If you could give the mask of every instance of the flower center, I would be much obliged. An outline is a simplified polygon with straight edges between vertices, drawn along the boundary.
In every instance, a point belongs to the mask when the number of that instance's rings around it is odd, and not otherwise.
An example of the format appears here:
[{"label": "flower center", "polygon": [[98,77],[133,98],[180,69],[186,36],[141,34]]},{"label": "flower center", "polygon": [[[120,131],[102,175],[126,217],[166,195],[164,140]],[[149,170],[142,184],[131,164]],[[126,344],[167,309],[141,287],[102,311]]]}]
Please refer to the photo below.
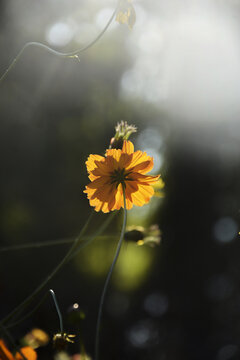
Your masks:
[{"label": "flower center", "polygon": [[131,172],[125,172],[125,171],[124,167],[123,169],[115,169],[113,173],[112,171],[111,178],[111,184],[112,184],[116,183],[116,187],[121,183],[124,187],[125,185],[125,181],[128,180],[132,180],[127,177],[130,173]]}]

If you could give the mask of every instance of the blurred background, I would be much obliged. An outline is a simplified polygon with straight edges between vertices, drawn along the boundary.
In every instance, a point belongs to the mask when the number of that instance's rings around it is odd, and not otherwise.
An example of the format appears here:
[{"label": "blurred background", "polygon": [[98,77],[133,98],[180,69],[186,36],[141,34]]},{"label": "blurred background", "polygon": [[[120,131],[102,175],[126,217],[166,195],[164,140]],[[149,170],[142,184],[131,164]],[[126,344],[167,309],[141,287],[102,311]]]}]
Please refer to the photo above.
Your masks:
[{"label": "blurred background", "polygon": [[[38,47],[27,48],[14,68],[0,84],[0,159],[1,163],[0,192],[0,221],[1,247],[76,237],[92,211],[83,190],[88,181],[85,162],[90,153],[103,154],[114,134],[114,127],[121,119],[137,126],[139,131],[130,138],[137,148],[145,151],[155,159],[153,174],[160,173],[165,184],[164,197],[154,197],[149,205],[131,210],[128,217],[128,226],[141,226],[147,229],[156,223],[161,231],[160,244],[139,246],[135,241],[126,241],[113,276],[105,304],[101,332],[101,358],[121,360],[149,359],[154,360],[231,360],[240,358],[240,244],[239,240],[240,178],[240,28],[240,0],[147,0],[134,0],[132,4],[136,13],[136,22],[132,30],[114,20],[105,34],[95,45],[75,59],[57,57]],[[27,41],[39,41],[59,51],[72,51],[86,44],[97,36],[109,20],[116,4],[114,0],[17,0],[0,0],[0,76]],[[76,343],[68,348],[69,354],[79,353],[79,340],[83,341],[87,352],[93,357],[96,319],[101,292],[120,232],[122,219],[120,212],[114,218],[104,234],[83,250],[51,280],[48,287],[55,290],[63,315],[66,332],[77,334]],[[0,252],[0,287],[1,299],[0,314],[2,318],[29,295],[63,257],[70,244],[6,252]],[[59,330],[59,320],[50,296],[32,316],[11,330],[14,339],[19,340],[34,327],[39,327],[51,336]],[[89,232],[93,233],[110,216],[95,213]],[[39,359],[53,359],[54,351],[51,344],[38,350]],[[78,317],[77,308],[85,313],[85,320],[73,321],[74,316]],[[44,296],[43,290],[28,311]]]}]

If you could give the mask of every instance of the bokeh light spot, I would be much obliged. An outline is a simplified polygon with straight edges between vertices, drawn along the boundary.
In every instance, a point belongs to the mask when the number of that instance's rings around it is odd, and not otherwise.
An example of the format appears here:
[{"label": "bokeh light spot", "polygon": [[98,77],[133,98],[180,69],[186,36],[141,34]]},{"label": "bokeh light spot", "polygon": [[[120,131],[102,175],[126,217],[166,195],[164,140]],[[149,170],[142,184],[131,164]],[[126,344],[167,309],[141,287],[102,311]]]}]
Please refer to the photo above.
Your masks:
[{"label": "bokeh light spot", "polygon": [[149,314],[150,315],[154,317],[159,317],[163,315],[167,312],[168,308],[168,300],[166,296],[160,293],[153,293],[149,295],[148,295],[144,301],[144,308]]},{"label": "bokeh light spot", "polygon": [[154,257],[154,252],[149,247],[141,246],[140,247],[135,244],[127,243],[127,248],[122,250],[121,254],[118,260],[115,271],[113,275],[113,280],[116,287],[121,290],[125,291],[132,290],[136,289],[142,285],[148,277]]},{"label": "bokeh light spot", "polygon": [[72,39],[74,34],[74,30],[72,26],[71,27],[68,23],[62,22],[58,22],[51,26],[47,32],[46,37],[47,40],[50,45],[62,47],[60,46],[66,46]]},{"label": "bokeh light spot", "polygon": [[238,227],[236,222],[230,217],[222,217],[224,218],[220,218],[215,224],[213,230],[215,239],[219,242],[222,243],[228,243],[235,239],[235,238],[237,235],[238,231]]},{"label": "bokeh light spot", "polygon": [[127,333],[127,337],[132,346],[139,348],[143,348],[142,349],[150,347],[158,343],[159,339],[159,336],[158,331],[154,323],[150,320],[143,320],[132,326],[128,332]]},{"label": "bokeh light spot", "polygon": [[138,147],[143,148],[153,148],[156,150],[160,150],[163,141],[161,136],[158,130],[152,127],[148,127],[140,133],[138,137],[137,142]]},{"label": "bokeh light spot", "polygon": [[[107,22],[110,18],[113,12],[113,9],[107,7],[102,9],[97,13],[96,18],[96,23],[100,29],[105,27]],[[110,30],[118,26],[118,23],[114,21],[111,24],[111,25],[108,30]]]}]

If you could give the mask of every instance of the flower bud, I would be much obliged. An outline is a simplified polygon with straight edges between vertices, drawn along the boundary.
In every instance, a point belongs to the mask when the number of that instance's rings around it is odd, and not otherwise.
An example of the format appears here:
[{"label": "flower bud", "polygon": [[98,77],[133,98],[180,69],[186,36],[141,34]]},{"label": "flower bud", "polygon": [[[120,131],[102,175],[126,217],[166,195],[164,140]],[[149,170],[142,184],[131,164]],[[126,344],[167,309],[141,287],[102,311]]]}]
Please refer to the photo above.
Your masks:
[{"label": "flower bud", "polygon": [[121,121],[120,124],[119,122],[115,128],[115,132],[116,130],[115,136],[111,139],[109,148],[112,149],[122,149],[123,144],[124,140],[128,140],[131,134],[137,131],[137,128],[133,125],[128,125],[126,121]]}]

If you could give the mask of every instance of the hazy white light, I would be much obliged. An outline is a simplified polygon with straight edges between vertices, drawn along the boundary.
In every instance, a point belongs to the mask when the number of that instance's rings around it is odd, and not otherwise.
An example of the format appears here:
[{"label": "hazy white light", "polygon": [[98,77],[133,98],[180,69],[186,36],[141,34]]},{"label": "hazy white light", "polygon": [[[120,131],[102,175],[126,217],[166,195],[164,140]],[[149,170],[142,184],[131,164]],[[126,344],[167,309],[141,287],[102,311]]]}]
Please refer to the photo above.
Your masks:
[{"label": "hazy white light", "polygon": [[78,26],[78,30],[77,30],[75,38],[78,43],[84,45],[88,43],[94,39],[97,36],[98,32],[97,27],[94,25],[90,23],[86,22],[81,22]]},{"label": "hazy white light", "polygon": [[190,11],[179,14],[178,18],[174,18],[170,26],[166,31],[166,40],[167,46],[164,56],[164,76],[163,80],[167,87],[168,97],[168,110],[176,117],[191,120],[207,120],[231,120],[239,116],[240,110],[240,71],[239,67],[240,59],[239,32],[233,21],[225,11],[213,7],[214,2],[200,1],[195,3]]},{"label": "hazy white light", "polygon": [[232,218],[228,217],[224,217],[220,219],[215,223],[213,231],[214,233],[215,239],[221,243],[228,243],[235,239],[236,236],[238,232],[238,228],[237,224]]},{"label": "hazy white light", "polygon": [[141,94],[141,89],[144,85],[144,81],[142,80],[140,76],[139,78],[138,71],[134,69],[132,70],[126,71],[123,75],[121,81],[122,95],[128,97],[129,95],[132,96],[139,96],[140,92]]},{"label": "hazy white light", "polygon": [[129,36],[127,43],[127,47],[129,52],[136,60],[132,68],[123,74],[121,82],[121,92],[123,97],[142,97],[151,102],[161,102],[165,97],[165,91],[161,80],[162,58],[161,54],[163,45],[163,34],[161,22],[153,17],[149,18],[152,20],[147,21],[146,12],[142,10],[142,15],[140,22],[144,22],[140,25],[137,12],[137,22],[133,32]]},{"label": "hazy white light", "polygon": [[150,173],[157,174],[159,171],[163,163],[163,157],[159,152],[152,148],[148,148],[144,149],[149,156],[153,157],[154,161],[154,165],[153,168]]},{"label": "hazy white light", "polygon": [[138,41],[138,45],[142,51],[150,53],[157,53],[161,50],[163,43],[163,37],[161,25],[158,23],[150,22],[150,23],[144,30],[141,34]]},{"label": "hazy white light", "polygon": [[149,15],[145,10],[139,3],[140,2],[136,2],[134,3],[134,7],[136,14],[136,22],[134,26],[134,28],[142,28],[143,25],[146,25],[146,22],[149,17]]},{"label": "hazy white light", "polygon": [[134,31],[130,33],[127,42],[128,51],[136,60],[132,68],[123,75],[121,83],[121,96],[126,97],[141,97],[166,109],[172,116],[180,121],[184,119],[197,122],[204,120],[209,121],[238,120],[240,113],[240,35],[238,26],[235,19],[231,16],[230,5],[226,2],[225,6],[221,5],[216,1],[200,0],[190,1],[184,0],[178,5],[164,2],[164,6],[169,9],[163,14],[159,9],[159,16],[144,14],[145,18],[144,22],[139,27],[138,16]]},{"label": "hazy white light", "polygon": [[58,22],[51,26],[46,35],[46,38],[50,45],[57,46],[64,46],[68,44],[72,39],[74,34],[74,30],[73,27],[66,23],[62,22]]},{"label": "hazy white light", "polygon": [[[99,28],[104,28],[108,22],[111,17],[111,16],[113,13],[113,9],[111,8],[104,8],[99,11],[96,16],[96,23]],[[116,21],[112,21],[112,22],[108,30],[110,30],[118,26],[119,25]]]},{"label": "hazy white light", "polygon": [[138,147],[143,148],[153,148],[156,150],[160,150],[160,149],[162,145],[162,138],[157,129],[156,129],[152,127],[148,127],[140,133],[137,140],[138,146]]},{"label": "hazy white light", "polygon": [[153,56],[140,56],[131,70],[125,72],[122,77],[121,82],[121,86],[122,96],[129,97],[143,97],[147,100],[151,102],[159,102],[165,98],[165,91],[161,82],[160,73],[160,68],[159,61]]}]

